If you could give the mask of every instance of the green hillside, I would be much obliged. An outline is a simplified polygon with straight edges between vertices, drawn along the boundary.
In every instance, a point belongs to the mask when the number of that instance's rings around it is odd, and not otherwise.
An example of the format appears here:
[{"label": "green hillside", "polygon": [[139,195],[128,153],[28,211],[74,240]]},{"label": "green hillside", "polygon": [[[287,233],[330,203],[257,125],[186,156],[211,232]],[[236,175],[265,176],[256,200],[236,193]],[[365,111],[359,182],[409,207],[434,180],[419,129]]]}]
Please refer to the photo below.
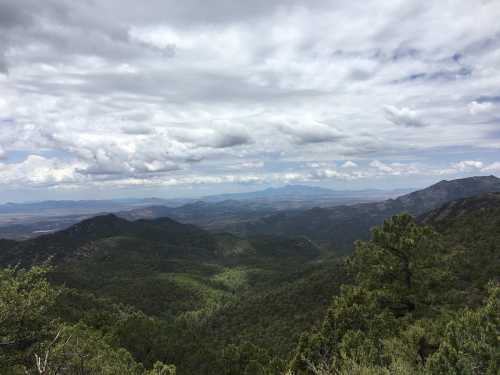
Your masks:
[{"label": "green hillside", "polygon": [[488,194],[452,202],[425,215],[420,219],[427,225],[417,225],[409,215],[396,216],[374,231],[370,241],[359,242],[347,266],[354,281],[343,286],[340,294],[334,298],[319,330],[303,337],[290,364],[290,374],[497,374],[500,370],[500,241],[500,194]]},{"label": "green hillside", "polygon": [[[355,254],[346,258],[336,258],[322,252],[309,239],[268,236],[244,238],[228,234],[214,234],[167,219],[128,221],[112,216],[99,217],[85,221],[65,231],[22,242],[1,241],[1,258],[4,266],[19,264],[26,267],[50,259],[51,268],[5,268],[0,274],[0,331],[2,374],[21,374],[35,369],[34,355],[48,355],[51,373],[71,374],[81,370],[89,374],[173,374],[189,375],[208,374],[351,374],[496,374],[500,361],[498,349],[499,328],[500,194],[487,194],[451,202],[414,220],[406,215],[395,217],[373,232],[371,240],[357,243]],[[57,365],[65,371],[56,372]]]}]

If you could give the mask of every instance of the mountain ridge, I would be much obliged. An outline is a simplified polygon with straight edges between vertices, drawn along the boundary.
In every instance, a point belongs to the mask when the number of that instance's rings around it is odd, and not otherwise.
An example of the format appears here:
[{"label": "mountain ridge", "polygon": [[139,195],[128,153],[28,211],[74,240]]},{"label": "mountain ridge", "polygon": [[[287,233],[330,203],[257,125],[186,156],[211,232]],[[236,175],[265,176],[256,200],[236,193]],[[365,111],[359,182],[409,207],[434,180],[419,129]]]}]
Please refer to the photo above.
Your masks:
[{"label": "mountain ridge", "polygon": [[424,213],[450,201],[490,192],[500,192],[500,179],[494,176],[477,176],[449,181],[444,180],[425,188],[397,198],[379,202],[358,204],[347,206],[340,206],[329,208],[316,208],[300,211],[287,211],[266,216],[255,221],[227,227],[226,230],[241,235],[255,235],[272,234],[284,236],[293,235],[303,235],[313,240],[325,242],[340,252],[350,251],[355,240],[368,238],[370,230],[373,226],[380,224],[386,219],[393,215],[403,212],[418,216]]},{"label": "mountain ridge", "polygon": [[107,214],[86,219],[63,230],[22,241],[12,241],[0,242],[0,264],[7,265],[18,263],[25,265],[42,262],[51,259],[56,262],[64,261],[75,256],[80,248],[86,244],[108,238],[119,237],[127,237],[136,238],[149,242],[159,242],[170,245],[183,247],[187,249],[196,248],[204,248],[207,255],[215,255],[216,243],[212,236],[207,232],[193,225],[179,223],[169,218],[162,218],[151,220],[138,220],[133,222],[120,218],[113,214]]}]

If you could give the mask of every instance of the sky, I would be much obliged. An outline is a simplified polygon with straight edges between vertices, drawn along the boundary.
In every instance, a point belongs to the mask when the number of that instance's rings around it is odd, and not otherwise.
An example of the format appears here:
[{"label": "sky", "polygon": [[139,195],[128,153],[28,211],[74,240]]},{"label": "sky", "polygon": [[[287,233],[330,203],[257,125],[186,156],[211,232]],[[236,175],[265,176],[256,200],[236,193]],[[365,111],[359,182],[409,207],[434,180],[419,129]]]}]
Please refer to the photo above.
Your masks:
[{"label": "sky", "polygon": [[500,175],[500,0],[449,0],[445,1],[393,0],[362,1],[270,0],[237,1],[231,0],[143,0],[0,0],[0,201],[158,196],[168,197],[254,190],[287,184],[304,184],[343,189],[422,187],[440,180],[476,175]]}]

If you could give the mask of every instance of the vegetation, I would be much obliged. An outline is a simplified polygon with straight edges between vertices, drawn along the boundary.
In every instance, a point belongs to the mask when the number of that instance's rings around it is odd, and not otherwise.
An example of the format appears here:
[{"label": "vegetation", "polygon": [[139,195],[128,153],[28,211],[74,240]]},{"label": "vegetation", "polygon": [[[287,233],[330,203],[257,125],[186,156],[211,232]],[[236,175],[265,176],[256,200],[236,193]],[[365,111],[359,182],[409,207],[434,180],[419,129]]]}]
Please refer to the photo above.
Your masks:
[{"label": "vegetation", "polygon": [[142,364],[136,362],[127,350],[112,344],[113,338],[107,337],[100,331],[94,329],[81,322],[74,324],[62,322],[56,308],[58,298],[64,293],[63,289],[51,286],[45,278],[48,269],[43,267],[34,267],[29,270],[10,268],[0,271],[0,344],[2,348],[0,355],[0,369],[2,374],[104,374],[175,374],[175,367],[163,365],[160,361],[149,371],[145,371]]},{"label": "vegetation", "polygon": [[[291,363],[290,370],[292,374],[394,374],[497,374],[500,369],[500,288],[497,273],[482,274],[480,278],[473,276],[467,281],[461,277],[471,271],[467,263],[483,255],[474,248],[457,247],[451,242],[452,238],[438,235],[431,227],[418,225],[410,216],[402,214],[386,221],[383,226],[374,230],[372,240],[357,243],[355,254],[348,260],[348,266],[353,275],[353,283],[342,287],[341,293],[334,298],[321,327],[317,332],[303,337]],[[477,279],[492,281],[479,287],[486,301],[478,307],[465,305],[464,301],[474,301],[468,295],[478,293]],[[487,270],[498,270],[498,262],[495,267]]]},{"label": "vegetation", "polygon": [[[500,201],[498,194],[464,200],[419,219],[424,226],[406,214],[395,216],[373,231],[371,240],[357,242],[354,254],[343,259],[323,254],[309,240],[265,237],[243,239],[230,235],[213,236],[196,228],[166,221],[140,221],[138,227],[111,217],[100,218],[68,231],[21,243],[8,242],[3,248],[2,259],[15,259],[23,266],[5,267],[0,272],[0,374],[118,374],[177,375],[206,374],[319,375],[356,374],[497,374],[500,370],[500,318],[499,253]],[[27,264],[36,246],[41,246],[39,260],[45,260],[53,253],[52,266]]]}]

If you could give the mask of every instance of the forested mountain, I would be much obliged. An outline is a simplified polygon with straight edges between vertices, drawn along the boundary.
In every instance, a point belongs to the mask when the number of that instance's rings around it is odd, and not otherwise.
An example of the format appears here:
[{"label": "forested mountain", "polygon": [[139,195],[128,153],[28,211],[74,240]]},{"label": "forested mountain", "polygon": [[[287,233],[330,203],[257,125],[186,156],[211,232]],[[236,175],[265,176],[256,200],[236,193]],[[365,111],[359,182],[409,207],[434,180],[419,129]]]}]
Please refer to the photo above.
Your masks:
[{"label": "forested mountain", "polygon": [[[19,264],[22,268],[4,268],[0,273],[0,373],[10,375],[36,371],[35,356],[48,356],[47,374],[87,374],[208,375],[260,375],[415,374],[497,374],[500,364],[498,340],[500,327],[499,307],[500,231],[500,193],[486,193],[449,202],[414,219],[407,215],[395,216],[373,232],[371,240],[358,242],[353,255],[339,259],[321,250],[306,237],[255,236],[243,237],[225,233],[216,234],[166,218],[130,221],[111,215],[99,216],[79,223],[63,231],[24,241],[0,240],[0,260],[3,267]],[[438,184],[396,202],[421,212],[416,206],[428,193],[436,201],[480,191],[497,189],[497,179],[480,178]],[[44,264],[49,259],[51,266],[30,268],[34,264]]]},{"label": "forested mountain", "polygon": [[391,199],[381,202],[360,204],[327,208],[314,208],[309,210],[293,211],[287,211],[264,217],[251,222],[226,227],[232,232],[246,235],[269,234],[288,236],[304,235],[313,240],[327,243],[331,247],[341,252],[351,251],[354,240],[368,238],[370,228],[381,223],[393,215],[404,212],[417,216],[448,202],[457,199],[474,196],[483,193],[500,191],[500,179],[494,176],[486,176],[484,177],[474,177],[449,181],[443,181],[424,189],[413,192],[395,199]]},{"label": "forested mountain", "polygon": [[65,229],[70,226],[93,216],[113,213],[128,220],[149,219],[168,217],[183,223],[193,224],[212,231],[221,231],[230,225],[255,220],[261,217],[285,210],[305,209],[315,207],[326,207],[376,201],[400,194],[400,190],[389,191],[381,190],[341,191],[298,185],[288,185],[283,187],[266,189],[252,192],[206,196],[198,199],[161,199],[157,198],[77,201],[50,201],[19,203],[11,203],[0,205],[0,238],[23,239],[35,237],[47,233]]},{"label": "forested mountain", "polygon": [[245,202],[234,200],[227,200],[218,202],[209,202],[199,201],[190,203],[177,207],[153,206],[124,211],[117,213],[118,216],[128,220],[147,219],[153,219],[165,217],[169,217],[181,222],[186,223],[194,224],[205,229],[217,231],[232,223],[236,223],[244,221],[253,220],[279,211],[279,209],[270,204],[265,204],[254,202]]},{"label": "forested mountain", "polygon": [[353,280],[344,286],[341,293],[334,298],[319,331],[303,337],[291,363],[291,374],[495,374],[500,370],[500,354],[498,337],[500,333],[500,236],[500,194],[487,194],[480,196],[451,202],[423,216],[420,220],[431,226],[418,225],[407,215],[394,217],[373,232],[372,240],[358,243],[354,254],[346,263]]},{"label": "forested mountain", "polygon": [[192,225],[181,224],[167,218],[150,221],[142,220],[131,222],[109,214],[88,219],[76,224],[65,230],[24,241],[9,241],[4,244],[0,244],[0,263],[4,265],[18,262],[27,265],[43,261],[51,258],[56,262],[66,259],[82,258],[91,254],[94,248],[93,243],[97,241],[109,238],[118,238],[122,237],[139,239],[147,242],[160,242],[171,247],[177,246],[182,248],[182,252],[188,253],[193,250],[200,250],[208,255],[215,253],[215,241],[208,233]]}]

